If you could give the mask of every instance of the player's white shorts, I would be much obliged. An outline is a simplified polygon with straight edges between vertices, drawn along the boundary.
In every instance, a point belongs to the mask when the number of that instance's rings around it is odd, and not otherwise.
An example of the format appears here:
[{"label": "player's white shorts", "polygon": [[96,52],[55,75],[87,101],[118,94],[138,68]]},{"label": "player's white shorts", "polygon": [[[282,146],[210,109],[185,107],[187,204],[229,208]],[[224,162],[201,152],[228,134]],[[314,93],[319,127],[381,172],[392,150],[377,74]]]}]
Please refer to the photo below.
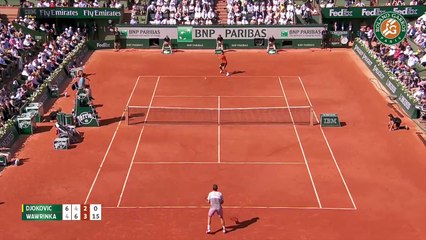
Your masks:
[{"label": "player's white shorts", "polygon": [[214,208],[210,208],[208,214],[209,217],[212,217],[216,212],[222,219],[223,215],[223,211],[221,207],[220,209]]}]

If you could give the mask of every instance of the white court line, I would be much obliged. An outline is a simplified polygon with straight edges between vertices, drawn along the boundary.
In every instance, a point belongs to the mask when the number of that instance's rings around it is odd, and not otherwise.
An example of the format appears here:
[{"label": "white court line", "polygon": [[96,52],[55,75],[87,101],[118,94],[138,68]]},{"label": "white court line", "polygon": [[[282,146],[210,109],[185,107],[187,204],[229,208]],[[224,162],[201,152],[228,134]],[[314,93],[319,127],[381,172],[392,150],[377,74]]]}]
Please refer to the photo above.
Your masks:
[{"label": "white court line", "polygon": [[178,165],[182,164],[182,165],[186,164],[193,165],[201,165],[214,164],[235,165],[303,165],[306,163],[304,162],[225,162],[221,162],[217,161],[219,162],[133,162],[133,164],[150,165]]},{"label": "white court line", "polygon": [[[170,76],[164,75],[160,75],[162,76],[143,76],[146,77],[152,77],[171,78],[212,78],[229,78],[229,77],[217,75],[213,76],[208,76],[192,75],[182,76],[178,76],[168,75]],[[279,77],[284,78],[297,78],[300,76],[279,76],[275,75],[261,76],[262,75],[256,76],[252,76],[254,75],[248,76],[239,76],[231,75],[231,78],[275,78]]]},{"label": "white court line", "polygon": [[[312,176],[307,160],[302,143],[301,142],[296,126],[290,109],[289,107],[288,109],[290,116],[291,119],[293,123],[293,127],[296,134],[303,157],[306,165],[313,188],[320,208],[322,208],[322,205],[318,194],[316,188],[315,183]],[[289,106],[289,103],[283,86],[280,77],[278,77],[278,78],[283,95],[287,106]]]},{"label": "white court line", "polygon": [[[308,207],[300,206],[301,207],[295,206],[224,206],[225,209],[273,209],[277,210],[277,209],[300,210],[328,210],[349,211],[353,211],[358,209],[351,208],[347,208],[341,207],[343,208],[335,207],[321,207],[323,208],[316,207],[312,207],[306,206]],[[102,209],[207,209],[211,207],[209,206],[203,206],[191,205],[185,206],[181,205],[183,206],[132,206],[110,207],[106,207],[102,206]]]},{"label": "white court line", "polygon": [[[144,131],[145,127],[145,125],[143,125],[139,135],[138,139],[129,167],[124,184],[123,185],[122,190],[120,195],[119,200],[117,204],[117,207],[119,207],[122,199],[127,182],[133,165],[134,160],[138,150],[142,135]],[[150,109],[152,105],[155,95],[160,79],[160,77],[157,77],[156,85],[155,85],[151,99],[147,110],[146,117],[147,120],[150,112]]]},{"label": "white court line", "polygon": [[[329,144],[328,140],[322,127],[320,125],[320,129],[321,131],[327,146],[336,167],[342,180],[348,194],[350,198],[354,208],[357,209],[356,205],[349,189],[341,171],[333,152],[330,145]],[[312,106],[312,103],[310,99],[302,80],[301,77],[299,77],[299,81],[301,84],[308,101],[311,106]],[[319,122],[319,120],[314,110],[313,112],[317,122]]]},{"label": "white court line", "polygon": [[[216,95],[157,95],[154,97],[159,98],[217,98],[218,96]],[[282,96],[276,96],[270,95],[272,96],[220,96],[222,98],[282,98]]]},{"label": "white court line", "polygon": [[[125,109],[122,114],[119,122],[115,130],[111,140],[105,154],[101,163],[99,167],[95,177],[90,188],[85,200],[84,204],[87,204],[89,198],[99,175],[100,173],[104,163],[108,155],[115,138],[118,130],[121,125],[122,121],[122,120],[125,116],[126,112],[126,109]],[[132,91],[130,95],[126,104],[126,106],[128,106],[134,93],[137,86],[140,78],[142,76],[139,76],[136,81]]]},{"label": "white court line", "polygon": [[220,96],[217,96],[218,100],[218,127],[217,125],[218,129],[218,163],[222,162],[221,161],[221,135],[220,118],[220,108],[221,104],[220,100]]}]

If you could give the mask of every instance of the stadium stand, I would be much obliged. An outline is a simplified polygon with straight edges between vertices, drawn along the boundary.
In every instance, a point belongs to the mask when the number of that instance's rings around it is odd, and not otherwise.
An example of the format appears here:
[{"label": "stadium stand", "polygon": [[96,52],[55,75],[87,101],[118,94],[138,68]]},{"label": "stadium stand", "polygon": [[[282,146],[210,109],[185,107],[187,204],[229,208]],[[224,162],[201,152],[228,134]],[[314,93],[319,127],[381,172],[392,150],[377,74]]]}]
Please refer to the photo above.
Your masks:
[{"label": "stadium stand", "polygon": [[[426,103],[426,84],[425,77],[423,72],[426,71],[426,54],[425,50],[426,44],[426,34],[424,33],[426,29],[426,15],[422,15],[419,19],[409,26],[409,30],[407,34],[407,38],[402,43],[392,46],[386,46],[378,42],[371,44],[368,39],[368,32],[370,29],[365,28],[360,30],[360,37],[364,42],[368,46],[372,49],[377,58],[381,60],[396,77],[409,91],[414,98],[419,102],[419,106],[417,106],[421,113],[421,117],[425,119]],[[410,38],[417,46],[410,45]]]},{"label": "stadium stand", "polygon": [[[24,34],[21,29],[16,29],[11,22],[6,25],[2,24],[2,29],[4,34],[0,37],[1,41],[0,48],[0,64],[5,63],[1,66],[2,78],[2,88],[0,91],[0,128],[8,120],[19,114],[20,109],[32,92],[38,88],[60,64],[69,52],[73,50],[77,44],[84,40],[83,34],[70,28],[65,31],[44,44],[39,41],[34,40],[32,36],[28,34]],[[50,31],[54,32],[50,26],[44,24],[40,25],[33,21],[28,19],[19,19],[15,21],[24,27],[28,27],[38,31]],[[14,79],[9,87],[5,78],[11,77]]]},{"label": "stadium stand", "polygon": [[84,0],[78,1],[65,1],[61,0],[51,1],[44,0],[38,1],[29,1],[27,0],[22,2],[22,7],[29,8],[33,8],[38,7],[36,8],[47,7],[68,7],[91,8],[98,8],[102,7],[109,8],[127,8],[129,2],[125,1],[110,1],[112,0],[104,1],[95,0],[93,1],[88,1]]},{"label": "stadium stand", "polygon": [[300,16],[305,23],[311,23],[313,18],[312,16],[318,14],[318,12],[310,1],[306,1],[300,5],[296,4],[292,1],[275,0],[271,1],[254,1],[228,0],[226,8],[227,10],[227,24],[230,25],[280,25],[295,24],[297,23],[296,16]]},{"label": "stadium stand", "polygon": [[158,25],[174,25],[178,24],[191,25],[210,25],[218,23],[217,15],[215,11],[215,0],[196,0],[198,1],[192,0],[189,1],[187,0],[178,1],[174,0],[158,0],[155,2],[151,2],[149,6],[148,5],[146,9],[148,16],[148,23]]},{"label": "stadium stand", "polygon": [[412,46],[419,49],[414,49],[418,55],[413,66],[412,66],[419,74],[422,80],[417,83],[415,88],[413,91],[413,95],[419,100],[420,104],[419,109],[421,113],[421,118],[426,120],[426,81],[424,80],[426,77],[425,75],[426,71],[426,51],[425,53],[426,45],[426,13],[424,15],[418,18],[414,23],[410,25],[407,35],[408,38],[414,41],[416,45]]},{"label": "stadium stand", "polygon": [[414,52],[406,40],[402,43],[394,46],[386,46],[380,43],[377,44],[372,48],[377,57],[381,59],[383,62],[403,85],[416,97],[418,101],[425,97],[424,86],[418,72],[414,67],[419,60],[421,52]]},{"label": "stadium stand", "polygon": [[326,0],[321,0],[320,3],[321,8],[345,7],[364,7],[371,6],[369,7],[382,6],[399,6],[412,5],[410,6],[417,5],[423,5],[425,1],[421,0],[372,0],[368,1],[362,0],[332,0],[324,1]]}]

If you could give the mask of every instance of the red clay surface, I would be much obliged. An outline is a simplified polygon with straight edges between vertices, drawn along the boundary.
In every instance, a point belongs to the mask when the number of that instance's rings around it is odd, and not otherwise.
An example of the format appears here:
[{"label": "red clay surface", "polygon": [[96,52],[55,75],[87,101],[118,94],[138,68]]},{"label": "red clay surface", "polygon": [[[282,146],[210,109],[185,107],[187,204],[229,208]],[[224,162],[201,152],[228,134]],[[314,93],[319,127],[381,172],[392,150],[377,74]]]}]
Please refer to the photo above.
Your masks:
[{"label": "red clay surface", "polygon": [[[103,127],[80,129],[85,135],[84,142],[67,151],[54,151],[52,144],[55,133],[50,124],[44,124],[37,134],[30,137],[18,155],[25,162],[23,166],[6,168],[0,179],[0,219],[2,239],[275,239],[357,239],[417,240],[426,239],[426,176],[425,147],[415,134],[415,130],[390,132],[386,128],[387,114],[396,112],[387,106],[386,101],[368,80],[351,50],[319,51],[300,50],[271,55],[255,51],[228,52],[229,70],[241,72],[228,78],[220,76],[217,69],[218,59],[212,52],[179,52],[169,56],[150,51],[97,51],[90,58],[85,69],[87,73],[94,73],[90,82]],[[218,95],[221,107],[306,106],[311,102],[318,117],[320,113],[337,113],[345,125],[339,128],[299,125],[215,125],[127,125],[121,117],[127,103],[133,105],[214,108],[218,107]],[[103,204],[102,221],[25,222],[21,220],[21,203],[85,203]],[[217,183],[225,198],[225,216],[230,232],[224,236],[220,231],[212,236],[205,235],[207,208],[205,198],[213,183]],[[71,112],[74,99],[60,98],[55,106]],[[212,227],[213,231],[220,230],[219,220],[215,216]],[[230,221],[234,217],[239,218],[240,224]],[[414,128],[406,117],[403,122]]]}]

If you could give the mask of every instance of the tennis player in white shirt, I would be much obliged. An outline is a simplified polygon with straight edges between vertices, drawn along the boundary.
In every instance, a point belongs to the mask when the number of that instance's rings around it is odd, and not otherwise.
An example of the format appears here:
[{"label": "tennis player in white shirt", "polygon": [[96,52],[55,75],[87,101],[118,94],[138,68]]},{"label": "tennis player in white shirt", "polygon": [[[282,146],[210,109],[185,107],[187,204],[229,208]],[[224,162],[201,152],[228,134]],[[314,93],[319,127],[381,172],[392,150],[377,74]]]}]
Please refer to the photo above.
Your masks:
[{"label": "tennis player in white shirt", "polygon": [[207,199],[210,205],[210,208],[208,214],[208,221],[207,232],[205,233],[210,234],[211,232],[211,218],[216,212],[219,216],[221,221],[223,234],[224,233],[226,233],[225,221],[223,217],[223,210],[222,205],[224,202],[222,193],[218,191],[218,187],[215,183],[213,186],[213,191],[211,191],[208,195]]}]

